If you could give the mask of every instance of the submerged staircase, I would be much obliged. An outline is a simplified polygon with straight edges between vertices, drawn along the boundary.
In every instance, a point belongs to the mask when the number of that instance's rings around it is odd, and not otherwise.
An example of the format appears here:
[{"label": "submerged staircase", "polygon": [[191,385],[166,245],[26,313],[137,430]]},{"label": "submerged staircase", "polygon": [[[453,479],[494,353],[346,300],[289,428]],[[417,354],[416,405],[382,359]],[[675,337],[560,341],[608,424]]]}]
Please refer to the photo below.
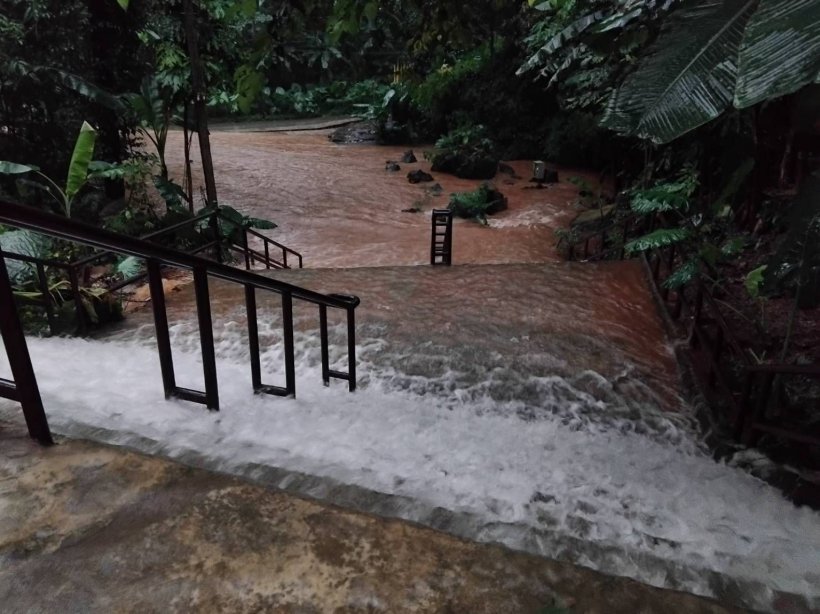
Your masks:
[{"label": "submerged staircase", "polygon": [[431,261],[431,265],[436,266],[450,266],[452,263],[452,241],[453,219],[452,211],[445,209],[435,209],[432,213]]},{"label": "submerged staircase", "polygon": [[[345,380],[351,393],[356,389],[355,309],[361,301],[355,295],[322,294],[254,273],[250,270],[254,261],[261,261],[268,268],[288,268],[287,253],[296,254],[301,267],[301,256],[282,246],[284,255],[279,267],[271,257],[267,237],[263,253],[249,249],[245,233],[244,245],[234,248],[245,257],[246,270],[203,258],[198,254],[215,245],[202,246],[194,253],[187,253],[142,239],[122,235],[16,204],[0,202],[0,223],[112,252],[145,260],[149,284],[160,366],[165,396],[202,404],[214,411],[220,409],[209,286],[209,280],[215,277],[244,287],[247,314],[252,384],[255,392],[280,396],[295,396],[295,376],[293,302],[298,300],[318,306],[323,382],[329,386],[331,378]],[[27,346],[3,252],[0,250],[0,330],[9,359],[13,380],[0,379],[0,396],[21,403],[30,436],[45,445],[53,443]],[[204,376],[204,391],[181,388],[176,383],[162,275],[165,267],[192,271]],[[257,294],[259,290],[281,295],[285,369],[285,386],[262,383],[257,313]],[[346,312],[348,340],[347,372],[331,370],[329,366],[327,319],[328,307]],[[43,264],[38,267],[38,276],[43,284]]]}]

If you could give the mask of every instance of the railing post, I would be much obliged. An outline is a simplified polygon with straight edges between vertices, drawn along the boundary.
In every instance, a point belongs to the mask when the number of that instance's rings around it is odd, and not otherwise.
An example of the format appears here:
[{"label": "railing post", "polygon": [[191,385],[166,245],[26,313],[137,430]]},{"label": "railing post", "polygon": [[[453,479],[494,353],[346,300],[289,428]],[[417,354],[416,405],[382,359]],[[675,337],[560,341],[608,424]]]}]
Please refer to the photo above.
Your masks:
[{"label": "railing post", "polygon": [[69,271],[69,278],[73,299],[75,303],[75,309],[77,321],[77,331],[79,335],[84,336],[87,332],[87,325],[85,309],[83,303],[82,294],[80,290],[79,277],[76,266],[70,266]]},{"label": "railing post", "polygon": [[207,408],[214,411],[219,411],[219,400],[217,374],[214,342],[207,269],[203,268],[194,268],[194,281],[198,320],[200,336],[205,388],[206,404]]},{"label": "railing post", "polygon": [[47,277],[42,263],[37,263],[37,270],[38,284],[43,298],[45,311],[50,333],[52,336],[55,334],[56,322],[54,314],[52,297],[48,285]]},{"label": "railing post", "polygon": [[744,424],[742,441],[744,445],[751,446],[755,444],[757,437],[755,431],[755,426],[765,415],[775,378],[775,373],[768,373],[764,375],[762,383],[759,390],[759,396],[756,401],[754,410],[752,416],[746,420]]},{"label": "railing post", "polygon": [[164,290],[162,280],[161,267],[158,261],[149,258],[147,262],[148,279],[155,327],[155,331],[165,398],[170,399],[175,393],[176,385],[166,307]]},{"label": "railing post", "polygon": [[269,244],[266,240],[264,243],[265,259],[265,263],[267,270],[271,269],[270,262]]},{"label": "railing post", "polygon": [[209,223],[213,234],[213,240],[217,242],[216,261],[220,263],[223,261],[222,254],[222,245],[219,224],[219,215],[218,211],[215,211],[212,216]]},{"label": "railing post", "polygon": [[653,279],[656,289],[659,289],[659,280],[661,259],[661,255],[659,250],[654,250],[652,253],[653,260],[652,269],[652,275]]},{"label": "railing post", "polygon": [[685,287],[686,286],[680,285],[676,290],[676,298],[674,306],[671,315],[673,320],[678,321],[682,315]]},{"label": "railing post", "polygon": [[700,324],[700,320],[703,306],[704,294],[703,285],[701,280],[697,280],[697,289],[694,308],[692,324],[692,329],[690,332],[690,347],[695,348],[699,345],[698,332],[698,328]]},{"label": "railing post", "polygon": [[628,240],[628,235],[630,223],[630,218],[627,217],[624,221],[622,235],[621,247],[619,251],[619,260],[623,260],[626,252],[625,247]]},{"label": "railing post", "polygon": [[327,305],[319,304],[320,324],[321,361],[322,369],[322,378],[325,386],[330,386],[329,353],[328,325],[327,318]]},{"label": "railing post", "polygon": [[0,305],[5,306],[0,312],[0,331],[8,357],[15,385],[17,400],[21,405],[30,437],[45,445],[52,445],[53,441],[48,424],[22,326],[17,309],[10,280],[3,256],[0,250]]},{"label": "railing post", "polygon": [[[667,279],[672,275],[675,257],[675,246],[673,245],[669,247],[669,253],[667,261]],[[669,288],[663,283],[661,283],[661,295],[664,301],[667,302],[669,297]]]},{"label": "railing post", "polygon": [[251,270],[251,264],[249,248],[248,235],[247,228],[243,228],[243,247],[245,262],[246,270]]},{"label": "railing post", "polygon": [[349,392],[355,392],[357,385],[356,358],[356,343],[355,320],[355,306],[347,307],[347,320],[348,356]]},{"label": "railing post", "polygon": [[737,414],[732,419],[733,434],[734,438],[739,440],[743,434],[744,424],[747,419],[748,410],[748,406],[751,400],[751,396],[754,380],[754,376],[752,371],[746,370],[743,389],[737,408]]},{"label": "railing post", "polygon": [[245,289],[248,326],[249,346],[253,389],[257,391],[262,387],[260,349],[258,331],[258,317],[257,312],[256,289],[251,285],[246,285]]},{"label": "railing post", "polygon": [[295,366],[294,343],[293,316],[293,300],[290,292],[282,292],[283,325],[284,346],[285,358],[286,388],[288,395],[295,396]]},{"label": "railing post", "polygon": [[723,329],[718,323],[714,347],[713,349],[711,365],[708,381],[709,386],[712,388],[716,385],[716,375],[720,358],[723,352],[724,340],[724,334]]}]

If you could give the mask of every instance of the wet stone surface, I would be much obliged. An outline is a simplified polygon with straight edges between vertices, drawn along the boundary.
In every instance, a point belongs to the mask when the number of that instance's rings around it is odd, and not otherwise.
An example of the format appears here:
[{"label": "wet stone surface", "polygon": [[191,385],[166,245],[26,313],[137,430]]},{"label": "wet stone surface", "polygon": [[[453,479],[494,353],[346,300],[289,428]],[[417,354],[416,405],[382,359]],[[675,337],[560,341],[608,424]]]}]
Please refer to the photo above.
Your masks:
[{"label": "wet stone surface", "polygon": [[606,576],[568,564],[553,562],[491,546],[474,544],[405,523],[348,512],[159,459],[86,442],[63,440],[48,450],[31,443],[19,425],[0,423],[0,600],[4,612],[54,611],[67,612],[112,611],[154,612],[183,611],[265,611],[295,613],[356,612],[538,612],[556,602],[570,607],[571,612],[631,613],[642,612],[716,613],[733,611],[710,601]]}]

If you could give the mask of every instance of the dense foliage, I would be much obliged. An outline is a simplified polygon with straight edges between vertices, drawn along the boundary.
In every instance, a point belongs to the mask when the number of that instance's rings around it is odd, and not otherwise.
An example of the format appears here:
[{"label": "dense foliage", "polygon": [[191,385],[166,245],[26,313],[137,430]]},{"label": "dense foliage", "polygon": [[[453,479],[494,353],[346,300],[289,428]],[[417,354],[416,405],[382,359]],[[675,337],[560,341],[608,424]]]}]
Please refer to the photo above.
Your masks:
[{"label": "dense foliage", "polygon": [[[737,239],[752,232],[773,234],[766,258],[753,258],[763,295],[795,295],[808,305],[817,241],[804,233],[815,227],[817,200],[806,196],[820,113],[820,0],[579,0],[439,2],[428,0],[312,0],[300,3],[275,3],[259,0],[37,0],[1,0],[0,23],[0,159],[6,162],[0,182],[1,195],[49,207],[135,235],[160,226],[194,208],[192,190],[169,182],[165,162],[167,133],[173,125],[197,128],[190,109],[200,95],[192,85],[190,33],[196,31],[209,115],[229,117],[297,117],[356,113],[373,122],[382,141],[437,143],[432,157],[437,170],[467,177],[491,177],[499,159],[532,158],[602,170],[613,178],[619,198],[616,215],[647,218],[663,213],[663,224],[627,246],[633,251],[675,241],[690,254],[673,281],[684,284],[697,274],[696,258],[715,266],[730,258],[748,258],[756,242]],[[77,135],[86,121],[95,131],[93,155],[73,166]],[[152,203],[145,185],[154,186],[164,203]],[[186,6],[191,6],[192,24],[186,22]]]}]

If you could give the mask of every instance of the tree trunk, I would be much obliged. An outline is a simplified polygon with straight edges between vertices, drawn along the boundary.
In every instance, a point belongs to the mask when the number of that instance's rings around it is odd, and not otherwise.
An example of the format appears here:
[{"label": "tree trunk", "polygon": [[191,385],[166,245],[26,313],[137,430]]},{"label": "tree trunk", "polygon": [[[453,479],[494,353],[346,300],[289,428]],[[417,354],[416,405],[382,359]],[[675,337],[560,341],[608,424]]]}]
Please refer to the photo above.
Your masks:
[{"label": "tree trunk", "polygon": [[184,104],[183,130],[184,144],[184,150],[185,164],[184,162],[185,173],[184,178],[185,190],[187,197],[189,209],[192,214],[194,213],[193,191],[191,161],[190,156],[191,136],[189,133],[189,104],[187,99]]},{"label": "tree trunk", "polygon": [[217,196],[207,120],[206,93],[203,74],[204,73],[198,47],[198,39],[194,15],[192,0],[184,0],[185,18],[185,29],[191,69],[194,115],[197,128],[208,206],[217,206]]}]

